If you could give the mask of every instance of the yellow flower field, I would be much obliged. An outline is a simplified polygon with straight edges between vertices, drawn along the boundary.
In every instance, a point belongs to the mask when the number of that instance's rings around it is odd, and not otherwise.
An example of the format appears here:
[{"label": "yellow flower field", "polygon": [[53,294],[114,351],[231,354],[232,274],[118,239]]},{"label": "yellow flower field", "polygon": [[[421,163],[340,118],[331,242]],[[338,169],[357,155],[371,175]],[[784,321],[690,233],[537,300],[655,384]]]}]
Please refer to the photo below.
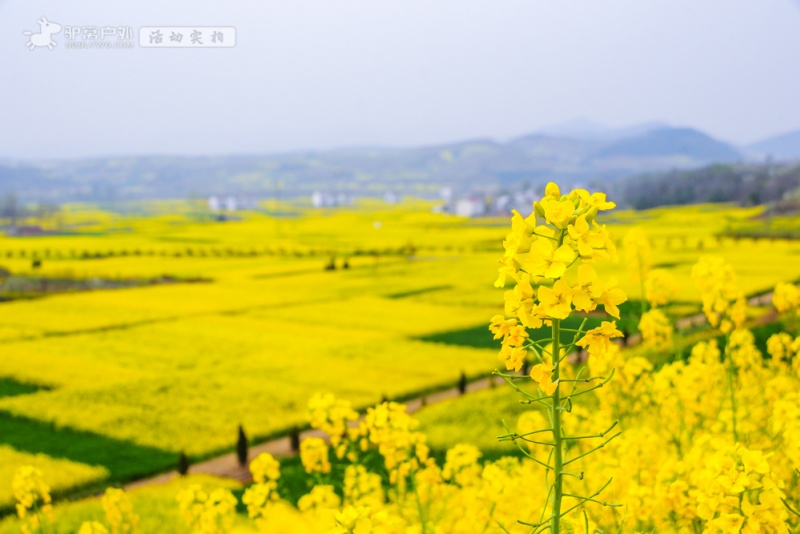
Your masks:
[{"label": "yellow flower field", "polygon": [[[435,405],[420,412],[425,437],[395,403],[381,404],[358,427],[349,408],[334,404],[328,423],[311,422],[330,433],[331,449],[321,441],[303,445],[303,464],[313,482],[301,500],[277,478],[250,486],[244,496],[228,497],[229,483],[205,480],[208,491],[185,482],[132,496],[142,518],[141,526],[170,524],[174,532],[254,531],[291,523],[295,531],[370,532],[469,532],[474,530],[581,532],[622,528],[626,531],[782,531],[778,524],[797,525],[779,503],[796,484],[797,452],[775,435],[794,436],[797,415],[791,407],[795,387],[793,293],[785,297],[784,338],[770,338],[769,352],[760,348],[771,333],[758,330],[764,309],[746,309],[744,298],[799,279],[800,241],[720,237],[731,224],[749,221],[761,208],[706,205],[635,212],[616,211],[602,196],[562,195],[552,188],[541,201],[541,214],[507,219],[468,220],[429,212],[431,205],[417,201],[387,208],[370,202],[347,211],[298,209],[294,218],[271,218],[255,212],[225,223],[198,221],[180,206],[152,206],[150,214],[120,215],[76,205],[64,217],[75,233],[31,238],[0,237],[0,267],[46,286],[47,279],[124,280],[132,287],[39,294],[0,303],[0,429],[0,471],[9,482],[20,465],[34,465],[55,493],[128,480],[174,467],[181,451],[195,460],[233,449],[240,423],[258,441],[307,423],[307,400],[325,391],[361,410],[380,402],[456,385],[460,375],[487,376],[496,368],[511,384],[531,383],[516,394],[506,386]],[[55,521],[69,533],[88,520],[87,533],[106,527],[95,503],[55,507]],[[581,477],[554,486],[550,471],[561,473],[570,456],[591,452],[593,441],[561,445],[562,434],[615,439],[574,467]],[[680,332],[671,323],[678,315],[702,311],[717,331]],[[623,336],[622,324],[638,325],[644,344],[621,352],[610,340]],[[588,367],[558,362],[564,344],[589,351]],[[548,426],[558,455],[522,439]],[[605,386],[573,403],[571,395],[587,376]],[[578,499],[580,509],[552,525],[563,500]],[[254,521],[230,514],[240,499]],[[452,509],[476,509],[475,516],[456,517]],[[9,511],[15,497],[9,490],[0,499]],[[503,257],[498,287],[492,287],[499,257]],[[715,280],[725,265],[736,277]],[[518,400],[551,407],[532,411]],[[173,495],[182,492],[183,517]],[[598,322],[577,327],[584,316]],[[19,527],[11,518],[0,529]],[[736,362],[727,368],[714,358]]]}]

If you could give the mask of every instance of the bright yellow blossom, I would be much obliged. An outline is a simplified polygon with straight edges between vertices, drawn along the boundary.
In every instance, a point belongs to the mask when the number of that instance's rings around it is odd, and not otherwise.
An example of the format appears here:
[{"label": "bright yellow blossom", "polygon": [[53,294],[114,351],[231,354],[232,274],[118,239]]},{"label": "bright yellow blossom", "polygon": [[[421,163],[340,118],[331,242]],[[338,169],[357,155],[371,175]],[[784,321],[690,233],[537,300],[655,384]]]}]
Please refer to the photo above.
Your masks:
[{"label": "bright yellow blossom", "polygon": [[553,182],[548,182],[545,188],[545,196],[547,197],[560,198],[561,195],[559,186]]},{"label": "bright yellow blossom", "polygon": [[590,355],[601,355],[609,350],[610,339],[624,336],[616,327],[616,323],[612,321],[611,322],[603,321],[600,326],[590,330],[579,340],[577,341],[577,345],[586,348]]},{"label": "bright yellow blossom", "polygon": [[552,381],[553,365],[541,363],[532,367],[530,373],[531,378],[536,382],[537,382],[541,390],[547,395],[552,395],[558,387],[558,381]]},{"label": "bright yellow blossom", "polygon": [[496,315],[491,318],[491,323],[489,327],[490,332],[494,335],[494,339],[497,340],[501,339],[509,335],[512,328],[518,325],[516,319],[506,319],[501,315]]},{"label": "bright yellow blossom", "polygon": [[550,317],[557,319],[564,319],[569,316],[572,309],[571,305],[572,301],[572,290],[566,282],[560,279],[554,283],[553,288],[549,288],[545,286],[540,287],[539,292],[539,299],[543,307],[543,311]]},{"label": "bright yellow blossom", "polygon": [[612,279],[605,283],[596,282],[592,286],[592,298],[596,305],[602,305],[607,313],[616,319],[620,318],[618,305],[628,300],[627,297],[623,291],[616,286],[616,281]]},{"label": "bright yellow blossom", "polygon": [[547,197],[541,201],[541,205],[544,210],[546,221],[560,230],[566,229],[569,221],[573,215],[575,210],[575,205],[569,199],[565,198],[559,200],[552,197]]},{"label": "bright yellow blossom", "polygon": [[552,279],[560,278],[576,258],[574,250],[568,245],[562,245],[557,247],[555,242],[549,239],[539,239],[533,243],[529,253],[518,256],[521,267],[532,276],[541,276]]},{"label": "bright yellow blossom", "polygon": [[508,345],[502,345],[498,357],[498,359],[504,362],[507,370],[512,370],[519,371],[522,367],[525,361],[527,353],[525,349],[517,347],[512,347]]},{"label": "bright yellow blossom", "polygon": [[570,237],[577,247],[578,253],[582,259],[587,260],[593,259],[595,253],[603,251],[607,246],[608,239],[604,233],[597,231],[593,231],[588,222],[585,214],[578,217],[573,225],[569,225],[567,229]]}]

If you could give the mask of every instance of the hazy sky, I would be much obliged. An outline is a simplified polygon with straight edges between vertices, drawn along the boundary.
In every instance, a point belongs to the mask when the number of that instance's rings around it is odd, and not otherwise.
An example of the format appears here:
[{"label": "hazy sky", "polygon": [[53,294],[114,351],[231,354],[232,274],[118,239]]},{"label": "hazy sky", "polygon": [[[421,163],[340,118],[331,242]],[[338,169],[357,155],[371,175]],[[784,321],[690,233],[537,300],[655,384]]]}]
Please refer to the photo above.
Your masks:
[{"label": "hazy sky", "polygon": [[[364,145],[417,145],[479,137],[504,139],[577,118],[588,118],[614,127],[654,120],[699,128],[725,140],[743,144],[800,127],[800,2],[793,0],[238,0],[226,1],[0,0],[0,158],[36,158],[158,153],[189,154],[254,153]],[[137,42],[139,26],[235,26],[238,44],[232,49],[153,49],[136,46],[131,49],[67,49],[65,29],[53,36],[58,47],[27,50],[24,30],[38,31],[37,19],[43,15],[65,27],[132,27]]]}]

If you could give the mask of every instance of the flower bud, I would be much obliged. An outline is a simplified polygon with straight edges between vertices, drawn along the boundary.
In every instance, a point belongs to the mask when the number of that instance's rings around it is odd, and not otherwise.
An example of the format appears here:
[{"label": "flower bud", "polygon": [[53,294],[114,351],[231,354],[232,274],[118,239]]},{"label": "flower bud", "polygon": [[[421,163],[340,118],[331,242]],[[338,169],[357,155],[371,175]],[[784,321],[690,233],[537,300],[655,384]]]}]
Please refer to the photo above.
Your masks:
[{"label": "flower bud", "polygon": [[535,212],[538,217],[545,218],[545,212],[543,208],[540,203],[538,201],[534,202],[533,207]]},{"label": "flower bud", "polygon": [[550,197],[559,198],[561,195],[559,186],[553,182],[548,182],[545,189],[545,196]]}]

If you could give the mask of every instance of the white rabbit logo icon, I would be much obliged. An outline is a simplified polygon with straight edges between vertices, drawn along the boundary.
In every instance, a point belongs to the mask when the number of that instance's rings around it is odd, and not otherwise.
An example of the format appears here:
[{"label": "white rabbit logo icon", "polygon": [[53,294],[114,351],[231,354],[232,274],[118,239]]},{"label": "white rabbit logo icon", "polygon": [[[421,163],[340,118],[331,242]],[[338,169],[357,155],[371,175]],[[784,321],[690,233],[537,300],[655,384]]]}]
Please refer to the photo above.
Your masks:
[{"label": "white rabbit logo icon", "polygon": [[46,47],[51,50],[58,44],[52,39],[52,35],[61,31],[62,27],[61,25],[47,20],[43,15],[38,21],[37,21],[40,27],[39,33],[34,33],[30,31],[24,31],[25,36],[29,36],[29,40],[25,45],[32,51],[38,47]]}]

